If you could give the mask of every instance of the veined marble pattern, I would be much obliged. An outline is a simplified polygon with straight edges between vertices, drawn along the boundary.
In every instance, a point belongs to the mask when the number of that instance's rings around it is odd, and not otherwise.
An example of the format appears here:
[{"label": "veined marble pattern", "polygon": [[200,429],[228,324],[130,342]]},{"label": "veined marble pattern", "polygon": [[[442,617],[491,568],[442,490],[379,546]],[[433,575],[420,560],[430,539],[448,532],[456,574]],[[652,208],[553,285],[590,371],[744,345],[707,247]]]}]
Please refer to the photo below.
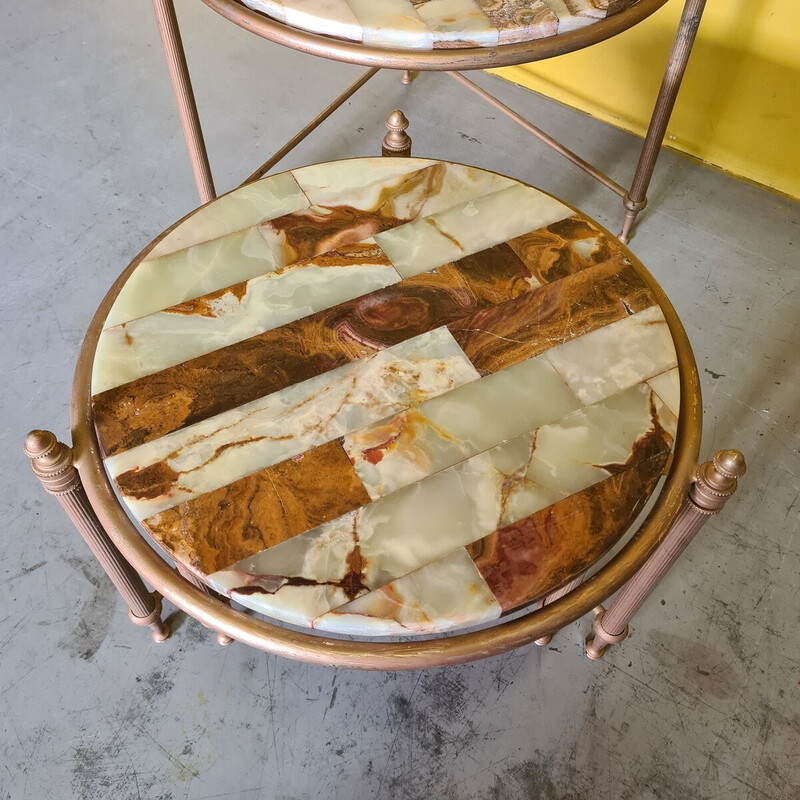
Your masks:
[{"label": "veined marble pattern", "polygon": [[337,304],[385,287],[399,281],[400,277],[372,238],[306,259],[249,280],[104,330],[101,334],[95,358],[92,392],[96,394],[291,322]]},{"label": "veined marble pattern", "polygon": [[529,187],[516,184],[392,229],[376,234],[376,239],[402,277],[409,277],[533,230],[550,225],[571,215],[571,210],[557,200]]},{"label": "veined marble pattern", "polygon": [[135,517],[141,519],[285,459],[300,455],[308,449],[474,379],[479,375],[445,329],[439,329],[343,367],[313,378],[106,459],[105,464]]},{"label": "veined marble pattern", "polygon": [[498,44],[532,40],[564,33],[593,23],[632,5],[637,0],[244,0],[248,6],[290,26],[311,32],[388,48],[425,49],[444,47],[490,47]]},{"label": "veined marble pattern", "polygon": [[[211,203],[177,226],[135,270],[113,307],[97,348],[93,376],[93,411],[106,467],[128,509],[161,548],[213,588],[273,617],[326,631],[374,635],[433,633],[489,620],[546,594],[585,570],[622,535],[657,483],[676,434],[681,389],[670,332],[655,297],[621,245],[586,218],[537,190],[474,168],[422,159],[365,159],[310,166],[257,182]],[[446,14],[451,4],[430,0],[427,15]]]},{"label": "veined marble pattern", "polygon": [[[322,585],[339,589],[346,575],[352,598],[380,587],[523,519],[642,461],[669,453],[677,420],[648,387],[638,384],[596,405],[567,415],[564,419],[525,434],[396,491],[339,518],[247,558],[208,577],[212,585],[238,599],[242,588],[250,606],[296,624],[313,624],[314,617],[289,616],[300,609],[320,615],[336,607],[324,608],[331,595],[319,592]],[[335,540],[343,553],[336,557],[320,543]],[[291,588],[292,601],[285,600],[284,588]],[[358,572],[349,568],[357,562]],[[298,604],[301,595],[309,596]]]}]

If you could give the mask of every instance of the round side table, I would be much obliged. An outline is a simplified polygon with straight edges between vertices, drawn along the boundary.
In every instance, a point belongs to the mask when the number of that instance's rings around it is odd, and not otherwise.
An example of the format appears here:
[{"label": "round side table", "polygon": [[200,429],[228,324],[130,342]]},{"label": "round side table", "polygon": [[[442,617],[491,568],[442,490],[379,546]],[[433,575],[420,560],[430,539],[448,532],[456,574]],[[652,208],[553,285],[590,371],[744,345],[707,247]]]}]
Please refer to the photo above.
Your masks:
[{"label": "round side table", "polygon": [[[315,662],[372,668],[408,668],[470,660],[539,640],[594,607],[598,611],[590,656],[624,637],[629,618],[700,526],[732,492],[744,466],[739,454],[720,454],[697,473],[701,406],[695,364],[682,327],[655,280],[617,240],[575,209],[511,178],[450,162],[407,158],[373,158],[318,164],[282,173],[241,187],[190,214],[153,243],[121,275],[97,312],[81,351],[73,392],[73,452],[44,432],[32,432],[25,446],[45,487],[59,497],[129,603],[133,617],[164,639],[156,598],[146,592],[140,578],[219,634],[273,652]],[[663,473],[667,479],[638,535],[599,571],[597,564],[641,512]],[[225,597],[261,614],[258,618],[229,608]],[[628,581],[608,613],[599,604]],[[177,573],[152,548],[153,543],[175,562]]]},{"label": "round side table", "polygon": [[[410,83],[412,71],[443,71],[622,198],[624,214],[620,239],[627,243],[635,219],[647,202],[646,195],[706,1],[685,0],[684,8],[630,188],[621,185],[461,74],[463,70],[494,68],[545,59],[587,47],[633,27],[661,7],[667,0],[412,0],[202,0],[207,6],[237,25],[275,43],[321,57],[370,67],[367,71],[247,179],[262,177],[382,68],[402,70],[404,83]],[[206,202],[216,195],[172,0],[152,0],[201,201]]]}]

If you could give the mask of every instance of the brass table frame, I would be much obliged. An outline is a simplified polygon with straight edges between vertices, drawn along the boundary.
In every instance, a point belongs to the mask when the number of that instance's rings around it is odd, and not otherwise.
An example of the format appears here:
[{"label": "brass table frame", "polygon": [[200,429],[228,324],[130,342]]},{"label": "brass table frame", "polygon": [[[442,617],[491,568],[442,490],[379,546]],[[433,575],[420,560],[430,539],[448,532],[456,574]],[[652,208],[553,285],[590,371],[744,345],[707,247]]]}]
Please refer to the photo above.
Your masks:
[{"label": "brass table frame", "polygon": [[[667,0],[641,0],[620,12],[588,26],[559,35],[493,47],[449,48],[429,50],[391,49],[331,38],[293,28],[249,8],[239,0],[202,0],[206,5],[227,19],[263,38],[300,51],[329,59],[368,66],[368,70],[244,182],[261,177],[326,119],[382,68],[403,70],[403,81],[409,83],[411,71],[443,71],[622,198],[624,213],[619,240],[628,243],[636,216],[647,205],[647,192],[705,5],[707,0],[686,0],[631,184],[627,189],[462,75],[461,70],[494,68],[541,60],[581,49],[609,38],[637,24],[663,6]],[[200,200],[204,204],[216,196],[206,148],[185,56],[173,0],[152,0]]]},{"label": "brass table frame", "polygon": [[[499,654],[529,643],[546,644],[554,632],[594,610],[593,634],[586,640],[586,655],[599,659],[608,645],[622,641],[628,634],[628,622],[709,517],[721,510],[746,468],[743,456],[736,450],[719,451],[711,461],[697,467],[702,425],[702,404],[698,374],[690,344],[678,316],[658,283],[631,253],[627,256],[653,293],[664,314],[676,348],[680,380],[680,411],[673,455],[663,486],[643,523],[611,560],[587,578],[588,572],[568,582],[523,614],[486,628],[448,636],[410,641],[353,640],[293,630],[232,609],[226,601],[179,567],[171,567],[130,520],[116,496],[103,465],[93,419],[90,384],[95,351],[108,312],[127,279],[147,255],[181,220],[148,245],[118,278],[96,312],[80,351],[73,384],[71,409],[72,447],[62,444],[49,431],[35,430],[27,436],[24,448],[43,487],[58,500],[126,602],[132,623],[148,626],[155,641],[164,641],[171,631],[161,617],[161,596],[166,597],[176,606],[215,631],[220,645],[236,640],[267,652],[316,664],[367,669],[412,669],[461,663]],[[394,118],[391,114],[383,152],[391,155]],[[608,611],[601,604],[621,588]],[[146,579],[157,591],[149,593],[142,579]]]},{"label": "brass table frame", "polygon": [[[631,253],[631,262],[656,296],[676,346],[680,379],[680,412],[673,456],[664,482],[646,518],[613,558],[593,573],[573,579],[522,614],[479,630],[411,641],[351,640],[295,630],[237,611],[193,577],[167,563],[129,519],[114,492],[102,463],[91,407],[90,378],[98,338],[109,309],[128,277],[156,244],[180,222],[148,246],[119,277],[95,314],[81,349],[73,383],[71,413],[73,447],[61,444],[51,432],[36,430],[27,435],[24,448],[44,489],[54,494],[126,602],[132,623],[148,626],[155,641],[169,637],[169,627],[161,618],[161,596],[214,631],[221,645],[235,640],[265,651],[311,663],[367,669],[412,669],[461,663],[498,654],[529,643],[545,644],[557,630],[594,610],[593,634],[586,639],[586,655],[599,659],[607,647],[626,638],[630,619],[709,517],[721,510],[746,468],[743,456],[736,450],[719,451],[710,462],[697,466],[702,426],[702,404],[695,360],[683,327],[659,284]],[[461,70],[505,66],[560,55],[606,39],[641,21],[663,5],[667,0],[642,0],[622,12],[590,26],[551,38],[489,48],[471,48],[424,51],[390,50],[322,37],[287,27],[232,0],[202,0],[207,5],[231,21],[265,38],[314,55],[368,66],[368,70],[244,182],[258,180],[382,68],[402,70],[405,83],[414,70],[446,72],[621,197],[625,211],[620,239],[626,243],[636,216],[646,204],[646,193],[706,0],[687,0],[630,189],[621,186],[461,75]],[[172,0],[152,0],[200,198],[204,204],[216,195]],[[386,125],[391,129],[384,141],[383,155],[409,155],[411,142],[404,136],[405,118],[394,111]],[[618,591],[607,612],[601,604]],[[149,593],[144,578],[156,589]]]}]

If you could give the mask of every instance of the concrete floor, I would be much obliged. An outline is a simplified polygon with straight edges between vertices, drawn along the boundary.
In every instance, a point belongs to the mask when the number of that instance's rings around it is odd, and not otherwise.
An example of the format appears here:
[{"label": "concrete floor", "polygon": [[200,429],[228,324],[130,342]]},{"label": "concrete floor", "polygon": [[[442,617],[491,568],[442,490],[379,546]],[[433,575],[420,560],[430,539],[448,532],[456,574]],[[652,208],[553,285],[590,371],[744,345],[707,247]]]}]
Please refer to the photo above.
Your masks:
[{"label": "concrete floor", "polygon": [[[798,205],[665,153],[632,246],[671,295],[695,345],[707,404],[704,454],[732,445],[746,452],[751,470],[724,515],[713,519],[639,614],[629,640],[595,664],[580,654],[589,619],[573,624],[543,650],[533,646],[470,666],[400,674],[360,673],[305,666],[233,645],[221,649],[203,627],[173,612],[174,637],[160,647],[126,621],[123,604],[55,503],[40,492],[19,449],[26,430],[44,425],[67,437],[69,387],[76,353],[93,311],[115,276],[151,238],[197,203],[153,22],[146,4],[44,3],[12,3],[3,10],[0,99],[3,260],[5,279],[0,339],[6,376],[2,383],[5,530],[0,578],[0,798],[303,800],[307,798],[570,800],[577,798],[800,798],[799,478]],[[220,190],[231,187],[358,72],[259,42],[194,2],[178,4]],[[536,183],[616,228],[616,199],[440,76],[424,75],[409,89],[385,72],[285,162],[287,166],[377,151],[385,114],[400,105],[411,118],[416,153],[473,163]],[[614,174],[627,180],[636,143],[632,138],[487,75],[481,82]]]}]

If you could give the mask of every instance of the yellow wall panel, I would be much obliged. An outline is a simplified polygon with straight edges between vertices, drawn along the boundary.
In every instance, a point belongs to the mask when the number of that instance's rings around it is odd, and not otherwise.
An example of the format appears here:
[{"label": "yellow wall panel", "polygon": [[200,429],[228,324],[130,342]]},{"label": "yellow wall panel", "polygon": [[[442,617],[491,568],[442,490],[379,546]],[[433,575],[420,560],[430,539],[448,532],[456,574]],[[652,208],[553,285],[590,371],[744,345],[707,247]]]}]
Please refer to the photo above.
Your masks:
[{"label": "yellow wall panel", "polygon": [[[709,0],[668,131],[667,146],[708,162],[724,170],[800,199],[800,0]],[[639,25],[613,39],[572,54],[542,62],[497,70],[499,75],[639,135],[644,134],[683,4],[680,0],[674,0]]]}]

